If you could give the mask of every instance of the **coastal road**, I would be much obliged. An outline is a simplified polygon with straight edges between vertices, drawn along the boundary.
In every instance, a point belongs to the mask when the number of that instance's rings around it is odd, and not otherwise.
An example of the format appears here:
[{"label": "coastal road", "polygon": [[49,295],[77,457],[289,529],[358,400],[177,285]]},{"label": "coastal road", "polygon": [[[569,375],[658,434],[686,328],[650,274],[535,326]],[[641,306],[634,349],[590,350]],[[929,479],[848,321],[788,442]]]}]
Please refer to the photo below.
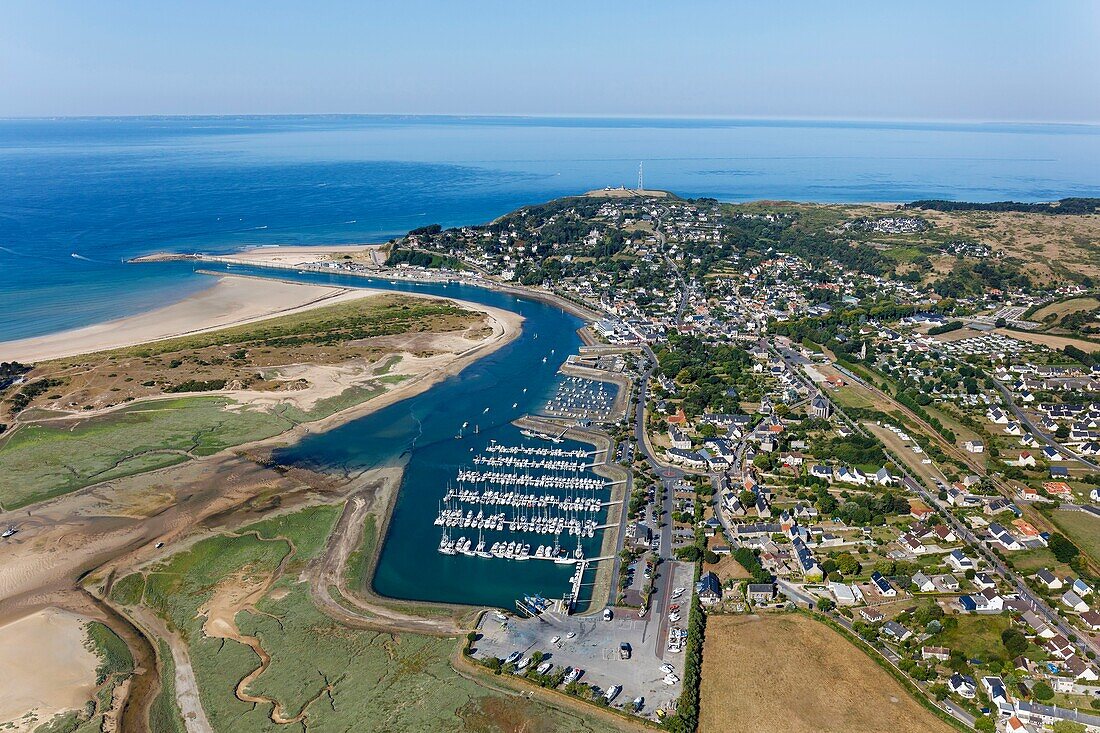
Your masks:
[{"label": "coastal road", "polygon": [[658,546],[655,553],[659,561],[656,570],[657,576],[647,613],[658,622],[654,643],[657,655],[662,659],[665,652],[666,638],[661,632],[665,627],[673,580],[673,540],[671,516],[673,507],[673,496],[676,484],[681,480],[684,474],[681,470],[661,464],[655,457],[650,449],[645,428],[645,406],[648,400],[648,387],[657,363],[656,358],[649,346],[645,345],[643,349],[649,365],[639,381],[639,402],[635,410],[633,430],[637,450],[660,479],[663,488],[661,505],[654,508],[658,525],[663,524],[657,528]]}]

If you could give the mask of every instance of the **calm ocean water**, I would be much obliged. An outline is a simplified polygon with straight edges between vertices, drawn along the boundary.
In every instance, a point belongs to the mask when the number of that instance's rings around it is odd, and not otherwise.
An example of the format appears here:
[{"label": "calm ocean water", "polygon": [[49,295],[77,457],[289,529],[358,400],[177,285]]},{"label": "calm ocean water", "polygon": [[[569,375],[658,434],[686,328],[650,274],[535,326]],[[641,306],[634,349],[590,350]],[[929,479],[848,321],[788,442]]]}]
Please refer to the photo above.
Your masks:
[{"label": "calm ocean water", "polygon": [[608,185],[636,184],[638,163],[644,159],[646,186],[730,200],[769,198],[824,201],[901,201],[927,197],[975,200],[1045,200],[1068,195],[1100,195],[1100,127],[1040,125],[891,124],[773,121],[366,117],[247,117],[0,120],[0,330],[0,340],[44,333],[129,314],[179,298],[209,283],[186,265],[126,266],[121,259],[154,251],[227,251],[246,245],[379,241],[424,223],[482,223],[521,204]]}]

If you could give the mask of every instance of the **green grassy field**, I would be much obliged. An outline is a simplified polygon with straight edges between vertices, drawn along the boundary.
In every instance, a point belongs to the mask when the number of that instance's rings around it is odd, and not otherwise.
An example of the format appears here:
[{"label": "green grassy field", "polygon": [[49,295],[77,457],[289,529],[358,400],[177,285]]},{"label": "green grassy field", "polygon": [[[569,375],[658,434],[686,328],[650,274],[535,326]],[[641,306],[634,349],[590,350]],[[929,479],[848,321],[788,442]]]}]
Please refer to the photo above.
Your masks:
[{"label": "green grassy field", "polygon": [[1076,575],[1067,564],[1059,563],[1048,548],[1042,547],[1017,552],[1013,552],[1009,556],[1014,568],[1019,572],[1025,575],[1031,575],[1044,568],[1049,569],[1060,577]]},{"label": "green grassy field", "polygon": [[108,353],[147,358],[153,356],[230,344],[243,344],[273,348],[307,345],[331,345],[379,336],[426,329],[425,319],[468,319],[472,314],[450,301],[413,298],[397,294],[387,294],[381,296],[332,305],[263,321],[121,349]]},{"label": "green grassy field", "polygon": [[845,386],[837,389],[832,392],[832,398],[844,408],[870,409],[875,407],[874,402],[850,386]]},{"label": "green grassy field", "polygon": [[86,421],[60,423],[55,426],[35,425],[20,428],[0,448],[0,492],[0,504],[10,510],[103,481],[172,465],[188,459],[186,452],[197,456],[210,455],[231,446],[276,435],[290,427],[290,422],[272,414],[252,410],[226,411],[227,399],[218,397],[189,397],[146,403]]},{"label": "green grassy field", "polygon": [[[320,401],[307,411],[287,406],[269,412],[256,409],[226,410],[231,401],[222,395],[158,399],[167,385],[224,383],[237,379],[252,380],[270,364],[329,362],[355,357],[375,359],[386,355],[383,348],[362,345],[367,339],[395,334],[463,331],[483,318],[448,301],[425,300],[398,295],[382,295],[236,327],[117,350],[47,362],[36,367],[35,379],[56,379],[58,394],[37,396],[22,417],[49,417],[51,403],[84,405],[86,409],[134,403],[110,413],[94,417],[17,424],[0,442],[0,508],[12,510],[100,482],[171,466],[194,456],[207,456],[232,446],[277,435],[299,423],[320,419],[373,398],[408,376],[391,374],[401,357],[392,354],[380,367],[379,379]],[[63,402],[70,389],[76,402]]]},{"label": "green grassy field", "polygon": [[995,660],[1007,661],[1009,655],[1001,640],[1001,633],[1011,624],[1007,618],[996,615],[957,615],[958,624],[956,628],[944,631],[935,637],[935,644],[961,651],[970,659]]},{"label": "green grassy field", "polygon": [[368,514],[364,522],[363,537],[359,547],[349,556],[345,574],[345,581],[348,588],[359,591],[364,589],[369,581],[367,577],[370,561],[375,551],[377,544],[377,532],[376,519],[373,514]]},{"label": "green grassy field", "polygon": [[66,421],[55,426],[33,425],[21,428],[0,446],[0,505],[9,510],[25,506],[96,483],[170,466],[188,460],[190,456],[205,456],[241,444],[278,435],[297,423],[317,420],[373,398],[385,390],[380,386],[374,388],[354,387],[337,396],[321,400],[308,412],[290,407],[272,413],[256,410],[226,410],[231,401],[223,397],[190,397],[143,403],[108,415],[82,421]]},{"label": "green grassy field", "polygon": [[1100,519],[1085,512],[1069,511],[1055,511],[1051,513],[1051,518],[1061,531],[1078,546],[1080,550],[1096,563],[1100,563]]},{"label": "green grassy field", "polygon": [[[409,634],[389,634],[352,629],[336,623],[313,607],[306,584],[299,580],[301,568],[320,551],[339,514],[339,507],[316,507],[251,525],[232,536],[222,535],[205,539],[148,571],[144,600],[186,636],[205,711],[216,731],[272,731],[289,729],[270,722],[271,705],[251,705],[238,700],[232,692],[240,679],[259,666],[259,658],[249,647],[231,641],[205,638],[196,611],[207,602],[220,580],[232,575],[270,573],[286,558],[285,571],[253,611],[238,612],[236,620],[241,633],[255,636],[272,659],[269,668],[249,685],[249,693],[278,700],[287,716],[307,710],[306,724],[289,727],[294,730],[504,731],[521,730],[541,733],[610,730],[591,719],[490,690],[457,674],[447,661],[457,641]],[[140,597],[139,584],[126,578],[121,593],[130,599]],[[367,526],[364,547],[368,552],[376,540],[373,526]]]}]

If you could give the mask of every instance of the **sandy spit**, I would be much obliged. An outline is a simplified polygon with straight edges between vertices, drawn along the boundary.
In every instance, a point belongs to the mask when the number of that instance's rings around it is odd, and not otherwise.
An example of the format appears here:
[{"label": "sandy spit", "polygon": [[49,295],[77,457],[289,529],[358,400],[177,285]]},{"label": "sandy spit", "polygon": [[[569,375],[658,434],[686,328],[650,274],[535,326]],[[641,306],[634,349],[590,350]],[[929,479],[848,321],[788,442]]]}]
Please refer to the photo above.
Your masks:
[{"label": "sandy spit", "polygon": [[0,361],[16,361],[29,363],[130,346],[230,327],[377,294],[376,290],[310,285],[245,277],[222,276],[209,288],[171,305],[141,314],[63,332],[0,343]]}]

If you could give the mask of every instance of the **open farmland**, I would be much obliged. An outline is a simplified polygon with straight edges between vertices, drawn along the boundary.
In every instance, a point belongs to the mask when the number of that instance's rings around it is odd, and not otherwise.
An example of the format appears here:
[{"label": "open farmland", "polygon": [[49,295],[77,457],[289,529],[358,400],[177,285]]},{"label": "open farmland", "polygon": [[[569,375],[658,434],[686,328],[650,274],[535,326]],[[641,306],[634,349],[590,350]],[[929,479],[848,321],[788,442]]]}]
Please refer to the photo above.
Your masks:
[{"label": "open farmland", "polygon": [[703,660],[699,730],[703,733],[754,733],[773,730],[791,733],[820,733],[824,731],[843,731],[847,733],[948,733],[955,729],[928,712],[890,675],[838,633],[803,615],[760,616],[713,616],[708,620]]}]

